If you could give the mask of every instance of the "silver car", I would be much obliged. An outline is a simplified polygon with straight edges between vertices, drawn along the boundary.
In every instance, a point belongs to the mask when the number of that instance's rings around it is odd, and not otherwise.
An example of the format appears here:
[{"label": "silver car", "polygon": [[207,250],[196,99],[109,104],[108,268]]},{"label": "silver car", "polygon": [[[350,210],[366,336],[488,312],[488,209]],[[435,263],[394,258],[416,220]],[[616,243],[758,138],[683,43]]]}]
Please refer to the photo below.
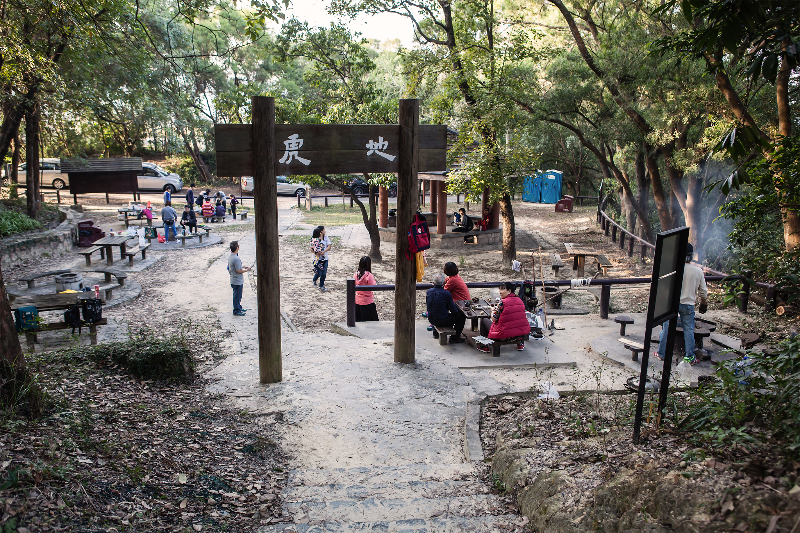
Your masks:
[{"label": "silver car", "polygon": [[138,176],[138,188],[141,190],[154,190],[163,191],[170,190],[171,194],[181,190],[183,186],[182,180],[178,174],[168,172],[154,163],[142,162],[142,171]]},{"label": "silver car", "polygon": [[[44,158],[39,160],[41,182],[41,186],[46,187],[52,187],[56,189],[63,189],[69,185],[68,174],[61,174],[59,158]],[[27,162],[18,166],[18,184],[21,188],[26,186],[26,174]],[[10,177],[5,175],[4,170],[3,181],[3,185],[7,187],[10,183]]]},{"label": "silver car", "polygon": [[[288,195],[304,197],[305,195],[306,184],[301,182],[290,183],[285,176],[277,176],[277,195]],[[241,179],[242,190],[246,192],[253,192],[253,177],[248,176]]]}]

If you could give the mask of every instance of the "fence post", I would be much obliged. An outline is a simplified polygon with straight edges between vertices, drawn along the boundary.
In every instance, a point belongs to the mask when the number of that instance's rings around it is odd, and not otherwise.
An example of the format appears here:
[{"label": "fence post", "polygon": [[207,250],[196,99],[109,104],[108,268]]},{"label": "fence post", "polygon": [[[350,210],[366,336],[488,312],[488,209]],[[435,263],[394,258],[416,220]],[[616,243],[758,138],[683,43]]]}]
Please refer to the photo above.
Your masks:
[{"label": "fence post", "polygon": [[110,193],[105,193],[106,201],[107,205],[108,204],[110,203],[109,194]]},{"label": "fence post", "polygon": [[614,225],[611,230],[612,238],[612,242],[617,242],[617,229],[618,229],[616,225]]},{"label": "fence post", "polygon": [[646,250],[647,248],[643,241],[641,244],[641,248],[640,257],[643,261],[645,259],[647,254]]},{"label": "fence post", "polygon": [[628,241],[628,254],[627,252],[628,257],[632,257],[634,249],[635,239],[631,237]]},{"label": "fence post", "polygon": [[60,194],[60,190],[58,188],[56,191],[57,199],[57,203],[60,204],[61,202]]},{"label": "fence post", "polygon": [[625,243],[625,239],[626,235],[625,231],[621,231],[620,233],[619,240],[619,247],[620,249],[624,249]]},{"label": "fence post", "polygon": [[325,202],[325,207],[328,207],[328,198],[327,194],[324,198]]},{"label": "fence post", "polygon": [[604,231],[605,236],[607,237],[609,236],[610,226],[610,221],[606,219],[606,223]]},{"label": "fence post", "polygon": [[776,304],[776,299],[777,293],[773,287],[767,290],[766,300],[764,308],[764,312],[769,312],[773,311],[776,307],[775,302]]},{"label": "fence post", "polygon": [[355,279],[346,279],[346,305],[347,327],[355,327]]},{"label": "fence post", "polygon": [[601,286],[600,307],[600,319],[608,319],[610,303],[610,285],[604,284]]},{"label": "fence post", "polygon": [[300,208],[301,206],[301,196],[299,195],[297,195],[297,207]]},{"label": "fence post", "polygon": [[747,278],[752,278],[752,272],[746,270],[743,274],[746,279],[742,281],[744,281],[744,285],[742,291],[737,294],[739,312],[746,314],[750,295],[750,284],[747,282]]}]

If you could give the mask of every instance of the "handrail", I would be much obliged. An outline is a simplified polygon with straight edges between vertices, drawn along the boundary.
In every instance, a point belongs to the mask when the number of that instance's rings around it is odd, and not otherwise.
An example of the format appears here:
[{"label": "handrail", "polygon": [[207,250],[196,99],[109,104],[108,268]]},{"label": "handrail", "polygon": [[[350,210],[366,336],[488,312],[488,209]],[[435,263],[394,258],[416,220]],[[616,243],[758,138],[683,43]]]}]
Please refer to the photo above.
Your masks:
[{"label": "handrail", "polygon": [[[638,278],[599,278],[589,279],[587,285],[601,287],[600,310],[600,317],[604,319],[608,318],[610,303],[610,289],[612,285],[625,285],[650,284],[652,280],[649,276]],[[353,278],[346,280],[346,297],[347,323],[348,327],[355,327],[355,292],[362,291],[384,292],[396,290],[396,284],[364,285],[356,285]],[[533,280],[534,286],[548,287],[559,286],[571,286],[573,280]],[[729,281],[746,279],[744,275],[712,275],[705,277],[706,281]],[[467,282],[466,287],[471,288],[499,288],[500,282]],[[749,291],[746,285],[739,306],[740,311],[746,312],[749,296]],[[429,283],[416,283],[416,291],[427,290],[435,286]],[[523,285],[523,280],[511,282],[519,286]]]}]

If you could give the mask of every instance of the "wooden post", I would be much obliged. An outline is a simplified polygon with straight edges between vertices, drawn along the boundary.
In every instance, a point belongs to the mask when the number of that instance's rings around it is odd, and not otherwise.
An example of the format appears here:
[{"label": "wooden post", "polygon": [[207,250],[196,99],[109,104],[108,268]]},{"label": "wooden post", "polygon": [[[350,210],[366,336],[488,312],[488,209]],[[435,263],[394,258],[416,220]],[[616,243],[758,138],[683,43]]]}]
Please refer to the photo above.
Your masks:
[{"label": "wooden post", "polygon": [[355,327],[355,279],[351,278],[346,280],[346,307],[347,327]]},{"label": "wooden post", "polygon": [[61,202],[60,194],[60,190],[58,188],[56,191],[57,199],[57,203],[60,204]]},{"label": "wooden post", "polygon": [[106,201],[107,205],[108,204],[110,203],[109,194],[110,193],[105,193]]},{"label": "wooden post", "polygon": [[424,206],[425,204],[426,206],[426,197],[425,199],[426,191],[426,186],[427,180],[422,180],[420,183],[421,190],[421,194],[420,205]]},{"label": "wooden post", "polygon": [[604,284],[601,286],[600,309],[600,319],[608,319],[610,304],[610,285]]},{"label": "wooden post", "polygon": [[78,204],[77,199],[77,194],[74,194],[73,192],[73,199],[74,205],[77,205]]},{"label": "wooden post", "polygon": [[489,229],[495,229],[499,228],[500,212],[500,206],[498,201],[491,205]]},{"label": "wooden post", "polygon": [[388,191],[386,187],[380,185],[379,190],[378,200],[379,210],[379,227],[384,228],[388,228]]},{"label": "wooden post", "polygon": [[437,218],[437,234],[445,234],[447,231],[447,195],[445,183],[440,180],[437,184],[438,207]]},{"label": "wooden post", "polygon": [[394,361],[400,363],[415,363],[416,277],[416,266],[414,261],[406,259],[409,244],[404,234],[410,226],[417,207],[419,158],[418,151],[419,101],[415,99],[400,99],[399,105],[400,140],[399,149],[399,165],[397,179],[397,217],[396,268],[395,319],[394,352]]},{"label": "wooden post", "polygon": [[275,200],[277,193],[275,141],[274,137],[275,115],[275,102],[273,97],[252,96],[252,122],[254,203],[257,207],[255,211],[257,277],[258,328],[259,348],[259,370],[261,383],[274,383],[282,381],[280,296],[278,218],[277,204]]},{"label": "wooden post", "polygon": [[612,236],[612,242],[617,242],[617,227],[615,224],[612,228],[611,232]]},{"label": "wooden post", "polygon": [[438,190],[439,182],[434,180],[430,180],[430,212],[438,215],[438,198],[439,200]]}]

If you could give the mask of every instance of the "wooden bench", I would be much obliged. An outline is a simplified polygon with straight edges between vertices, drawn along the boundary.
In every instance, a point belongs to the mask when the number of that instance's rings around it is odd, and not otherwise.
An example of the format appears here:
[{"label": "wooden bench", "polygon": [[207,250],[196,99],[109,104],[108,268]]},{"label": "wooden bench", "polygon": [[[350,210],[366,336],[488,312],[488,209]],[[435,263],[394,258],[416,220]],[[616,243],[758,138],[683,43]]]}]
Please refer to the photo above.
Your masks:
[{"label": "wooden bench", "polygon": [[[210,234],[210,228],[204,226],[197,231],[197,234],[199,238],[199,243],[202,243],[204,237],[208,237]],[[200,231],[202,231],[205,233],[200,233]]]},{"label": "wooden bench", "polygon": [[[38,342],[37,334],[45,332],[68,329],[72,329],[72,327],[64,322],[55,322],[53,323],[41,323],[38,329],[30,331],[19,332],[25,334],[28,345],[32,345]],[[88,327],[90,331],[89,336],[90,334],[91,345],[97,345],[97,326],[107,325],[107,318],[103,318],[100,320],[92,324],[83,323],[83,327]]]},{"label": "wooden bench", "polygon": [[[710,337],[711,332],[709,329],[696,325],[694,332],[695,344],[695,348],[703,349],[703,338]],[[678,333],[682,338],[684,333],[682,325],[676,325],[676,337]]]},{"label": "wooden bench", "polygon": [[555,275],[558,275],[559,269],[564,267],[564,263],[559,253],[551,253],[551,267]]},{"label": "wooden bench", "polygon": [[181,241],[181,246],[184,246],[187,239],[191,239],[198,238],[202,239],[202,235],[194,234],[186,234],[184,235],[178,234],[176,238]]},{"label": "wooden bench", "polygon": [[439,345],[448,345],[448,337],[453,336],[457,333],[453,328],[449,327],[444,327],[433,325],[434,331],[438,332],[439,338]]},{"label": "wooden bench", "polygon": [[629,338],[618,338],[618,342],[622,343],[626,349],[630,350],[632,355],[631,360],[634,361],[639,361],[638,354],[644,352],[644,347],[643,343],[633,340]]},{"label": "wooden bench", "polygon": [[[493,357],[500,357],[500,346],[514,344],[512,345],[517,345],[519,342],[516,337],[512,339],[501,340],[499,339],[491,339],[490,349]],[[530,337],[530,334],[522,336],[522,342],[528,341]]]},{"label": "wooden bench", "polygon": [[144,245],[140,245],[130,249],[126,250],[124,256],[128,258],[129,262],[129,266],[133,266],[133,259],[136,254],[140,252],[143,260],[146,259],[146,251],[148,247],[149,249],[150,244],[146,244]]},{"label": "wooden bench", "polygon": [[45,277],[58,275],[73,272],[70,270],[55,270],[19,278],[19,281],[25,281],[27,284],[27,288],[33,288],[35,285],[36,279]]},{"label": "wooden bench", "polygon": [[[111,269],[92,269],[83,271],[103,273],[105,278],[105,283],[111,283],[112,276],[116,277],[119,286],[124,286],[127,274],[123,272]],[[32,275],[20,278],[19,281],[25,281],[29,289],[34,288],[37,279],[45,277],[58,275],[73,272],[70,270],[57,270]]]},{"label": "wooden bench", "polygon": [[597,263],[602,272],[603,276],[607,276],[607,272],[609,268],[613,266],[613,265],[607,257],[601,254],[595,255],[595,258]]},{"label": "wooden bench", "polygon": [[101,246],[94,246],[78,252],[79,254],[84,256],[86,261],[86,266],[91,266],[91,255],[96,252],[100,250],[100,258],[103,259],[105,258],[105,248]]},{"label": "wooden bench", "polygon": [[148,226],[152,226],[152,219],[148,219],[144,217],[140,219],[138,218],[126,218],[125,221],[125,227],[127,228],[133,223],[141,223],[140,226],[144,226],[145,224]]},{"label": "wooden bench", "polygon": [[620,336],[625,336],[626,325],[630,324],[634,324],[634,319],[628,316],[623,315],[619,315],[613,320],[620,325]]}]

